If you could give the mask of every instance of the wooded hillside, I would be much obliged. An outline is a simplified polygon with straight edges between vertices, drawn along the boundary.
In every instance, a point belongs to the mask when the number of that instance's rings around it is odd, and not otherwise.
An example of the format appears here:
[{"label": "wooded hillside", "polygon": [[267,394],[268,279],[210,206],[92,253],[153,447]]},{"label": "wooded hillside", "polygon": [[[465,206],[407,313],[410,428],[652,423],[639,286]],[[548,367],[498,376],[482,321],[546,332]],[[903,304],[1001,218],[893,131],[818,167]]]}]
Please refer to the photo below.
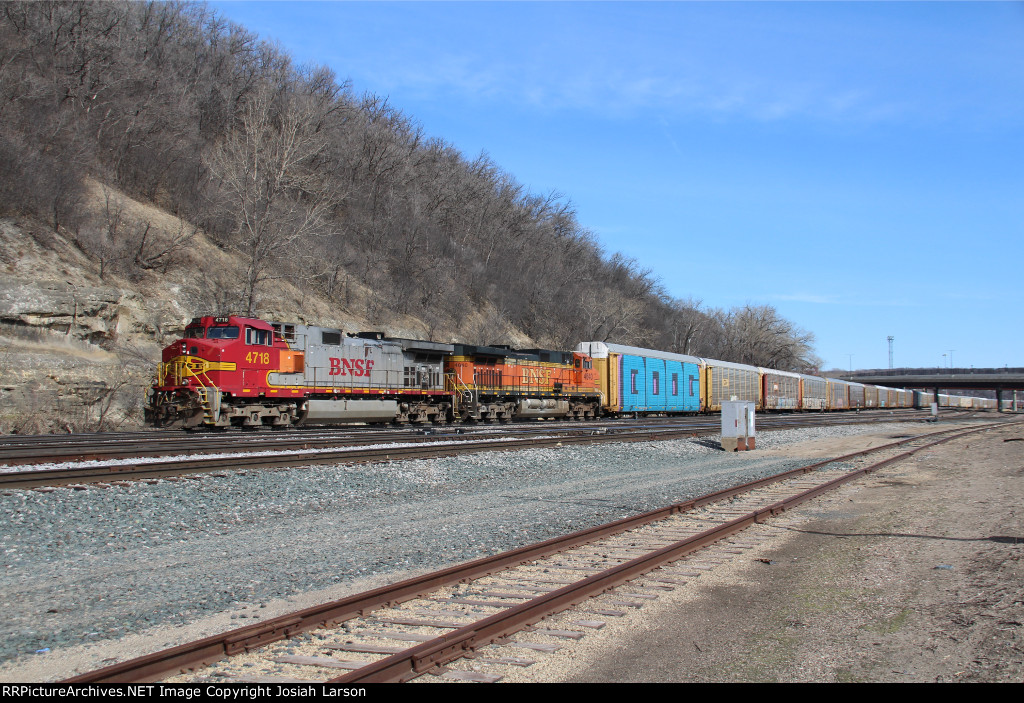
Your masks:
[{"label": "wooded hillside", "polygon": [[[751,305],[730,312],[703,308],[698,299],[676,300],[667,295],[651,272],[619,254],[606,255],[563,195],[531,193],[485,155],[467,157],[439,138],[426,136],[414,119],[378,95],[361,94],[325,67],[295,65],[287,54],[200,4],[113,2],[7,2],[0,4],[0,216],[35,218],[73,242],[89,259],[104,283],[132,282],[153,272],[203,283],[205,312],[262,314],[283,280],[383,330],[396,315],[421,320],[423,338],[506,344],[528,337],[535,345],[567,349],[582,340],[603,340],[794,370],[813,368],[812,336],[779,317],[772,307]],[[178,229],[157,228],[110,198],[98,211],[82,207],[91,183],[99,182],[181,218]],[[185,265],[184,252],[199,232],[239,261],[238,273],[225,281],[218,259]]]}]

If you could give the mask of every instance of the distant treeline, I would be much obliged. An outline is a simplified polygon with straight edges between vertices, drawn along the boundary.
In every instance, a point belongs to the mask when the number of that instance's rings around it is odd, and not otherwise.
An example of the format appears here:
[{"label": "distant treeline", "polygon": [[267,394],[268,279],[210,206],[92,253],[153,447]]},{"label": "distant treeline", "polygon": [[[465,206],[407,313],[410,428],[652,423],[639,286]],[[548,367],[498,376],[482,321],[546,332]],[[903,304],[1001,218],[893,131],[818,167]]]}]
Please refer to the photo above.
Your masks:
[{"label": "distant treeline", "polygon": [[[325,67],[297,66],[287,54],[201,4],[114,2],[0,2],[0,213],[37,217],[68,236],[96,262],[99,274],[132,277],[147,269],[174,272],[176,257],[199,227],[219,245],[243,258],[245,273],[209,295],[211,308],[258,312],[270,279],[286,279],[369,321],[384,322],[398,313],[423,320],[426,335],[501,344],[520,332],[543,346],[565,348],[583,340],[604,340],[794,370],[814,369],[813,337],[779,316],[772,307],[751,305],[727,311],[704,308],[698,299],[679,300],[669,297],[652,274],[621,254],[606,255],[561,194],[533,194],[485,155],[469,159],[442,139],[426,137],[417,123],[379,96],[357,93]],[[156,234],[146,222],[133,221],[109,196],[102,217],[85,217],[81,206],[89,178],[153,203],[190,224],[177,232]]]}]

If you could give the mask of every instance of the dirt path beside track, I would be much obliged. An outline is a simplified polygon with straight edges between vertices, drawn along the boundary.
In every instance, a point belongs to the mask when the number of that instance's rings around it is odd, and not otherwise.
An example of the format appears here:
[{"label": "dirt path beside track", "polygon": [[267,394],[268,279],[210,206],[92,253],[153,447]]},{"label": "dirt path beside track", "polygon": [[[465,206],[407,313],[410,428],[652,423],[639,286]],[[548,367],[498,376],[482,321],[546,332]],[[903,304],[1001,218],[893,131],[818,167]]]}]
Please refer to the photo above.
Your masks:
[{"label": "dirt path beside track", "polygon": [[644,610],[643,617],[622,632],[587,638],[563,670],[525,674],[555,681],[620,681],[704,682],[721,681],[1021,682],[1024,678],[1024,430],[1019,425],[948,443],[901,462],[758,530],[775,536],[753,554],[736,557]]}]

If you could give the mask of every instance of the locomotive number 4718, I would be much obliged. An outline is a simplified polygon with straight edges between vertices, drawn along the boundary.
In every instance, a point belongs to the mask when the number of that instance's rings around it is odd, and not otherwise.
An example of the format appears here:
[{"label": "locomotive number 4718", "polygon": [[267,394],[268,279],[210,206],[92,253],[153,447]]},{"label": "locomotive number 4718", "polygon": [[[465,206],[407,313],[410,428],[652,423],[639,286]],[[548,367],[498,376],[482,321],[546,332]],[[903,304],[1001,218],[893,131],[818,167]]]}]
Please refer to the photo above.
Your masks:
[{"label": "locomotive number 4718", "polygon": [[270,356],[269,352],[250,352],[246,354],[245,359],[247,363],[260,364],[270,364]]}]

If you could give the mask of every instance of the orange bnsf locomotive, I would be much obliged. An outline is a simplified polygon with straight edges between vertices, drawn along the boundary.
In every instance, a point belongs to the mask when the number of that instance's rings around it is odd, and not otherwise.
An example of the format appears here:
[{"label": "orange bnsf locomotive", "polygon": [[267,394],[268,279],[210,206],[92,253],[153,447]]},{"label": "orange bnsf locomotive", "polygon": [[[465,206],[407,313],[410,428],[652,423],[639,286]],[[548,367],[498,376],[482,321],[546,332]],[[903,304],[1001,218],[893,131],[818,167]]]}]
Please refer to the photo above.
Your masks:
[{"label": "orange bnsf locomotive", "polygon": [[344,334],[340,329],[269,322],[252,318],[232,316],[193,318],[181,339],[166,347],[146,408],[146,421],[161,427],[283,427],[292,425],[354,422],[443,423],[454,421],[506,421],[516,418],[595,417],[600,409],[600,396],[590,358],[580,353],[457,345],[386,337],[377,333]]},{"label": "orange bnsf locomotive", "polygon": [[446,377],[451,388],[462,399],[463,410],[459,416],[465,419],[505,421],[522,418],[566,418],[577,419],[596,418],[600,413],[601,392],[598,386],[598,378],[590,357],[580,352],[564,352],[538,349],[513,350],[505,346],[486,347],[456,344],[452,356],[445,361]]}]

